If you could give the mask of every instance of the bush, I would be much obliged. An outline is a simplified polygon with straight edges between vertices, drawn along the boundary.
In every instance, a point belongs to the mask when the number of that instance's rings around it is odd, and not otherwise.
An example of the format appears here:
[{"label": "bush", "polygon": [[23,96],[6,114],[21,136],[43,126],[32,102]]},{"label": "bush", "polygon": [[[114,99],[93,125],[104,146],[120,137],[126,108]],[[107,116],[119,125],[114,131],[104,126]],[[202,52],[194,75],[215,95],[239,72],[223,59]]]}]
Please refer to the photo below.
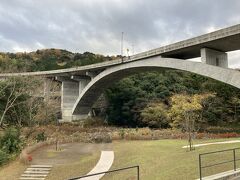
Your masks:
[{"label": "bush", "polygon": [[5,164],[8,160],[9,159],[9,155],[5,152],[1,150],[0,151],[0,165],[1,165]]},{"label": "bush", "polygon": [[106,123],[103,119],[94,117],[95,118],[88,118],[83,121],[83,126],[84,128],[93,127],[99,127],[107,125],[106,124]]},{"label": "bush", "polygon": [[120,129],[119,134],[122,140],[123,138],[124,140],[125,134],[125,130],[124,129]]},{"label": "bush", "polygon": [[112,140],[111,136],[107,133],[94,133],[91,138],[91,141],[97,143],[111,143],[112,141]]},{"label": "bush", "polygon": [[1,138],[0,141],[0,149],[4,151],[9,154],[16,153],[18,153],[21,149],[21,148],[20,131],[17,129],[13,127],[11,127],[7,129],[6,130],[4,134]]},{"label": "bush", "polygon": [[44,132],[40,132],[42,133],[38,133],[35,138],[37,141],[37,142],[44,141],[47,139],[47,138]]},{"label": "bush", "polygon": [[232,128],[227,127],[213,126],[209,126],[211,127],[207,127],[205,131],[208,133],[230,133],[236,131]]},{"label": "bush", "polygon": [[169,119],[167,115],[167,106],[164,104],[160,102],[155,102],[157,103],[152,103],[150,104],[142,110],[141,115],[143,123],[148,126],[152,128],[165,128],[169,127]]}]

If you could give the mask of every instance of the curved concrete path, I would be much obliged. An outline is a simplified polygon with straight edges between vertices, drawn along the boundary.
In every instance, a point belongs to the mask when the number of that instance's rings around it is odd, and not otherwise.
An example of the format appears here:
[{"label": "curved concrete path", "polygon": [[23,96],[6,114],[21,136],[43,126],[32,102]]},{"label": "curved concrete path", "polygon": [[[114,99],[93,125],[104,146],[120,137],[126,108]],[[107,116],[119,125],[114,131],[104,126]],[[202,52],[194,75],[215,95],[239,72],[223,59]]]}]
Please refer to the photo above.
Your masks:
[{"label": "curved concrete path", "polygon": [[[240,140],[231,140],[229,141],[215,142],[210,143],[200,144],[193,145],[193,147],[198,147],[210,145],[223,144],[239,143],[240,143]],[[185,146],[181,147],[183,148],[189,148],[189,145]]]},{"label": "curved concrete path", "polygon": [[[113,163],[114,159],[114,152],[112,151],[102,151],[101,154],[101,156],[97,164],[96,165],[87,175],[98,173],[106,171],[108,171],[111,167]],[[101,174],[99,175],[93,176],[91,177],[81,178],[78,180],[98,180],[102,178],[105,174]]]}]

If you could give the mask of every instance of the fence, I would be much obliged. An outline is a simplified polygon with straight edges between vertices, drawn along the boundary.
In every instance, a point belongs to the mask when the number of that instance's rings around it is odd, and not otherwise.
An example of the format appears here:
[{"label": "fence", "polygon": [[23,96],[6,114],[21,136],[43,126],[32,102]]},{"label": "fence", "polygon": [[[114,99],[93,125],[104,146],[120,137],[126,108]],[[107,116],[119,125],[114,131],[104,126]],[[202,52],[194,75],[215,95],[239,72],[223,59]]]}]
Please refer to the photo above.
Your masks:
[{"label": "fence", "polygon": [[122,168],[111,170],[103,172],[96,173],[82,176],[69,179],[70,180],[75,180],[88,177],[94,176],[102,174],[112,173],[115,172],[122,171],[130,169],[132,169],[136,168],[137,170],[137,180],[140,180],[140,176],[139,167],[137,164],[137,166],[133,166]]},{"label": "fence", "polygon": [[[202,171],[203,169],[211,167],[220,165],[228,163],[232,163],[233,170],[236,171],[237,168],[236,163],[236,162],[240,160],[240,159],[237,159],[236,156],[236,150],[239,150],[240,148],[233,148],[235,149],[230,149],[218,151],[211,152],[199,154],[199,166],[200,180],[202,180]],[[230,151],[234,152],[232,154],[232,158],[230,160],[226,161],[224,161],[217,163],[204,166],[202,166],[202,157],[206,155],[219,153],[226,152],[230,152],[228,151],[232,152]]]}]

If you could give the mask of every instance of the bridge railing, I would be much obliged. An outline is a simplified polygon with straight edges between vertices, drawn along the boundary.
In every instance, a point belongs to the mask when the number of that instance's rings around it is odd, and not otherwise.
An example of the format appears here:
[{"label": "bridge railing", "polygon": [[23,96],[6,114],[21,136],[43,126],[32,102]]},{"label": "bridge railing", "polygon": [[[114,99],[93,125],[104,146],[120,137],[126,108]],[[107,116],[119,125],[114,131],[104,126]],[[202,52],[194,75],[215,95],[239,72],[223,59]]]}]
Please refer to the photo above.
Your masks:
[{"label": "bridge railing", "polygon": [[140,180],[140,170],[139,165],[135,165],[137,166],[132,166],[116,169],[107,171],[91,174],[90,174],[82,176],[69,179],[67,180],[77,180],[83,178],[90,177],[102,174],[106,174],[115,172],[122,171],[130,169],[136,169],[137,171],[137,180]]}]

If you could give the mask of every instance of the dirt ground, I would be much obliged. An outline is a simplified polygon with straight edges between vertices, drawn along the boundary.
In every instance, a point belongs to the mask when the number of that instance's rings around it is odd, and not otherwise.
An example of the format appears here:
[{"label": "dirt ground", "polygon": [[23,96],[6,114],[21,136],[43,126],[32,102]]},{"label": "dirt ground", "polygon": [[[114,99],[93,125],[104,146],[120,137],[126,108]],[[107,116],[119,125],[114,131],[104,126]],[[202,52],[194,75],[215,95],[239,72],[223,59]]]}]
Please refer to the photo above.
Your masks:
[{"label": "dirt ground", "polygon": [[111,144],[97,144],[77,143],[70,143],[66,144],[63,144],[59,145],[58,151],[56,151],[56,145],[47,146],[32,153],[33,160],[31,164],[44,164],[57,165],[61,165],[72,164],[78,162],[80,158],[81,158],[85,155],[88,155],[93,154],[102,150],[110,150],[111,148]]},{"label": "dirt ground", "polygon": [[[112,150],[112,144],[102,144],[80,143],[69,143],[67,144],[63,144],[59,145],[59,149],[60,150],[56,151],[56,145],[52,145],[43,147],[35,151],[31,154],[33,159],[31,164],[41,164],[54,165],[49,175],[46,179],[49,180],[56,180],[67,179],[69,178],[83,175],[89,172],[96,164],[100,157],[100,152],[103,150]],[[0,180],[11,180],[18,179],[24,171],[28,166],[24,165],[17,160],[5,166],[0,169]]]}]

